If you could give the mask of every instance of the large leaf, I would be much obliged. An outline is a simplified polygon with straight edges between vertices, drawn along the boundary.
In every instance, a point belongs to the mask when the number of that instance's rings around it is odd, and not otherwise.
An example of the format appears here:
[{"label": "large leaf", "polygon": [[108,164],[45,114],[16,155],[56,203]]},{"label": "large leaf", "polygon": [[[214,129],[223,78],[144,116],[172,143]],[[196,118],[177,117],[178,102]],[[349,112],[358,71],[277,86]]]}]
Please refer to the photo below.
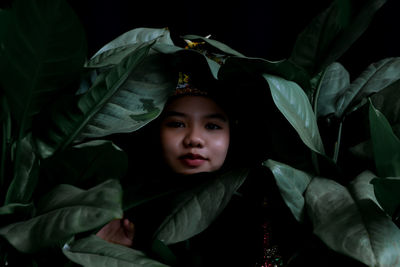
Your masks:
[{"label": "large leaf", "polygon": [[305,212],[305,206],[304,193],[308,185],[312,181],[313,176],[305,172],[296,169],[288,165],[271,160],[268,160],[262,164],[269,168],[272,172],[275,178],[275,180],[282,196],[282,197],[296,219],[296,220],[301,222],[304,220]]},{"label": "large leaf", "polygon": [[378,175],[381,177],[389,177],[400,176],[400,141],[397,136],[393,133],[392,129],[389,123],[384,116],[379,110],[375,109],[371,101],[370,100],[369,112],[370,128],[374,158],[375,163]]},{"label": "large leaf", "polygon": [[36,187],[38,179],[39,171],[39,160],[34,150],[30,133],[25,138],[21,140],[17,143],[18,157],[16,161],[14,169],[13,178],[9,187],[6,195],[5,204],[14,203],[27,203],[31,201],[31,197]]},{"label": "large leaf", "polygon": [[173,51],[181,50],[182,48],[175,47],[170,37],[169,29],[137,28],[124,33],[104,46],[88,61],[85,64],[86,67],[96,68],[108,66],[112,65],[117,64],[124,58],[144,43],[155,40],[154,46],[159,46],[159,50],[160,49],[168,47]]},{"label": "large leaf", "polygon": [[63,249],[63,253],[72,261],[86,267],[163,267],[168,266],[149,258],[142,252],[108,242],[96,236],[89,236],[89,237],[75,241],[69,244],[66,244]]},{"label": "large leaf", "polygon": [[163,55],[159,54],[146,57],[152,42],[135,51],[112,69],[99,75],[94,84],[87,92],[79,97],[76,107],[74,103],[52,112],[50,122],[45,123],[51,126],[45,130],[39,129],[36,133],[39,138],[38,147],[42,156],[47,157],[53,154],[58,149],[63,150],[75,140],[90,137],[99,137],[115,133],[135,131],[158,116],[171,90],[175,88],[176,78],[169,72],[167,59]]},{"label": "large leaf", "polygon": [[[110,141],[100,140],[94,140],[74,146],[55,156],[45,160],[42,163],[42,172],[46,173],[49,179],[46,183],[65,183],[85,188],[89,185],[99,184],[110,178],[119,179],[125,175],[128,167],[128,163],[127,154]],[[47,186],[45,184],[41,187]]]},{"label": "large leaf", "polygon": [[315,116],[310,103],[305,93],[296,83],[289,81],[277,76],[267,74],[263,74],[263,76],[268,82],[271,92],[273,100],[277,107],[297,132],[304,143],[314,151],[323,155],[325,153]]},{"label": "large leaf", "polygon": [[122,202],[122,189],[119,183],[114,180],[109,180],[101,184],[86,191],[69,185],[61,185],[42,198],[38,204],[36,216],[31,219],[11,224],[4,227],[0,228],[0,236],[4,237],[10,243],[17,249],[22,252],[29,253],[33,253],[43,248],[59,245],[76,234],[97,228],[114,219],[122,217],[121,200]]},{"label": "large leaf", "polygon": [[105,52],[116,48],[123,47],[129,45],[145,43],[151,41],[155,41],[166,44],[170,45],[174,45],[172,39],[171,39],[169,30],[166,28],[136,28],[122,34],[116,38],[105,45],[92,56],[92,59]]},{"label": "large leaf", "polygon": [[338,62],[334,62],[326,68],[325,73],[321,81],[320,88],[317,101],[317,118],[321,117],[326,116],[333,113],[336,113],[337,105],[338,98],[342,96],[349,87],[350,85],[350,78],[349,74],[345,68]]},{"label": "large leaf", "polygon": [[314,233],[318,236],[332,249],[338,252],[345,254],[362,262],[369,266],[396,266],[400,261],[400,230],[383,211],[378,205],[374,195],[373,187],[369,182],[376,176],[369,171],[365,171],[356,178],[347,188],[329,179],[321,178],[317,177],[313,179],[308,188],[305,195],[307,209],[314,227]]},{"label": "large leaf", "polygon": [[180,203],[168,217],[163,222],[155,234],[155,238],[161,241],[167,245],[179,242],[187,239],[205,230],[221,211],[225,208],[235,191],[242,185],[248,174],[248,170],[244,169],[230,171],[216,178],[205,186],[198,190],[187,192]]},{"label": "large leaf", "polygon": [[24,136],[25,131],[31,127],[32,117],[50,102],[54,101],[54,95],[75,79],[77,78],[86,57],[86,42],[84,32],[76,15],[64,0],[21,0],[14,1],[12,11],[15,15],[15,19],[9,26],[5,35],[1,40],[0,51],[0,59],[8,66],[0,72],[0,80],[10,105],[12,115],[19,128],[19,136]]},{"label": "large leaf", "polygon": [[366,103],[366,101],[362,102],[361,101],[372,94],[380,91],[400,79],[400,58],[386,58],[384,59],[372,64],[355,80],[351,83],[350,87],[337,97],[335,113],[337,117],[342,117],[346,113],[350,112],[357,108],[357,107]]},{"label": "large leaf", "polygon": [[356,1],[336,0],[324,11],[312,20],[308,27],[300,34],[296,42],[290,58],[294,62],[308,71],[312,76],[320,71],[324,68],[338,59],[359,37],[367,28],[374,15],[387,0],[368,0],[359,5]]}]

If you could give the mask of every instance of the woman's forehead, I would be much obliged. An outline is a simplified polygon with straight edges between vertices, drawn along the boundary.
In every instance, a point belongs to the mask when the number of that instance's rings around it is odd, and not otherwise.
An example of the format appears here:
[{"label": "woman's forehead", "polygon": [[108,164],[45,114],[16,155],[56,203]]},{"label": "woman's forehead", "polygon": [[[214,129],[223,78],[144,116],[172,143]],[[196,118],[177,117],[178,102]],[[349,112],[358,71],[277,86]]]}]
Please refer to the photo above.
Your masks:
[{"label": "woman's forehead", "polygon": [[184,113],[191,113],[195,112],[208,113],[220,113],[226,115],[222,108],[213,100],[211,98],[204,96],[181,96],[171,101],[166,107],[166,111],[176,111]]}]

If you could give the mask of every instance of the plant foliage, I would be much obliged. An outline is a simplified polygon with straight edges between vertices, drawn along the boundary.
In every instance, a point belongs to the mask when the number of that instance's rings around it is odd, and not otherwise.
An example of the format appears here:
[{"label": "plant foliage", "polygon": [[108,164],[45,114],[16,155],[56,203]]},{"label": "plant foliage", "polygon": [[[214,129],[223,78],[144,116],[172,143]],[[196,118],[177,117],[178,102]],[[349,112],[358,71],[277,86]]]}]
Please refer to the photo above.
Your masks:
[{"label": "plant foliage", "polygon": [[[311,227],[314,233],[331,249],[371,266],[392,266],[400,261],[400,203],[398,118],[398,91],[400,84],[399,58],[385,58],[372,64],[358,77],[350,80],[350,74],[338,60],[367,28],[374,15],[386,1],[369,0],[364,2],[335,0],[300,33],[289,58],[278,61],[248,57],[219,41],[196,35],[183,36],[189,47],[176,46],[167,29],[138,28],[130,30],[108,43],[88,60],[86,53],[86,42],[83,29],[76,15],[64,0],[16,0],[10,9],[0,10],[0,197],[0,265],[36,266],[40,265],[129,266],[168,266],[176,260],[168,246],[187,240],[205,230],[222,211],[247,177],[249,169],[239,167],[199,184],[193,185],[184,192],[167,187],[131,196],[130,203],[123,203],[123,193],[131,192],[120,184],[127,175],[139,176],[139,165],[128,166],[127,152],[112,142],[110,136],[135,132],[145,127],[159,116],[168,98],[177,86],[177,70],[188,68],[201,74],[205,81],[241,82],[227,94],[233,98],[239,96],[237,110],[258,122],[260,127],[250,134],[265,136],[272,130],[276,146],[289,147],[290,154],[282,159],[301,155],[295,163],[269,157],[270,153],[260,146],[261,162],[252,162],[271,170],[283,198],[296,220]],[[107,242],[94,235],[97,230],[112,220],[123,217],[123,208],[144,207],[148,203],[179,191],[179,201],[160,223],[151,237],[152,249],[151,254]],[[257,89],[250,91],[251,79],[258,80]],[[135,155],[144,152],[133,148]],[[274,125],[267,119],[274,116]],[[273,107],[265,108],[271,102]],[[285,125],[285,129],[276,126]]]}]

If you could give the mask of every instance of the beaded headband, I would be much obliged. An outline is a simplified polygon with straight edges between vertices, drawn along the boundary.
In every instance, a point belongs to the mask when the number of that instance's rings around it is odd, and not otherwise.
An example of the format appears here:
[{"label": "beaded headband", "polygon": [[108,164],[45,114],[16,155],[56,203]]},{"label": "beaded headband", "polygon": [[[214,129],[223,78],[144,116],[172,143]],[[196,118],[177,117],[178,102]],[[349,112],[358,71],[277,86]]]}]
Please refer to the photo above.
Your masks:
[{"label": "beaded headband", "polygon": [[186,73],[179,72],[179,76],[178,85],[177,83],[176,89],[173,95],[174,96],[192,95],[195,96],[208,96],[209,94],[207,91],[201,90],[197,88],[192,86],[189,75],[185,74]]}]

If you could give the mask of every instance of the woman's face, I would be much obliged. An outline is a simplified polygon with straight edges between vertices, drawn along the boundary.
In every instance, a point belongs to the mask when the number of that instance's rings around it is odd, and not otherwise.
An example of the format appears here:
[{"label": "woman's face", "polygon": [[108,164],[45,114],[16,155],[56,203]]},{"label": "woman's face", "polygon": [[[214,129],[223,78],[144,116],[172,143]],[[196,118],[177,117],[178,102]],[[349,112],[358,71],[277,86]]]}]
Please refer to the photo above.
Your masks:
[{"label": "woman's face", "polygon": [[160,131],[162,152],[167,164],[171,167],[174,172],[181,174],[193,174],[203,172],[211,172],[219,169],[224,163],[228,150],[230,139],[230,128],[228,118],[225,112],[212,100],[206,97],[200,96],[183,96],[171,102],[165,109]]}]

